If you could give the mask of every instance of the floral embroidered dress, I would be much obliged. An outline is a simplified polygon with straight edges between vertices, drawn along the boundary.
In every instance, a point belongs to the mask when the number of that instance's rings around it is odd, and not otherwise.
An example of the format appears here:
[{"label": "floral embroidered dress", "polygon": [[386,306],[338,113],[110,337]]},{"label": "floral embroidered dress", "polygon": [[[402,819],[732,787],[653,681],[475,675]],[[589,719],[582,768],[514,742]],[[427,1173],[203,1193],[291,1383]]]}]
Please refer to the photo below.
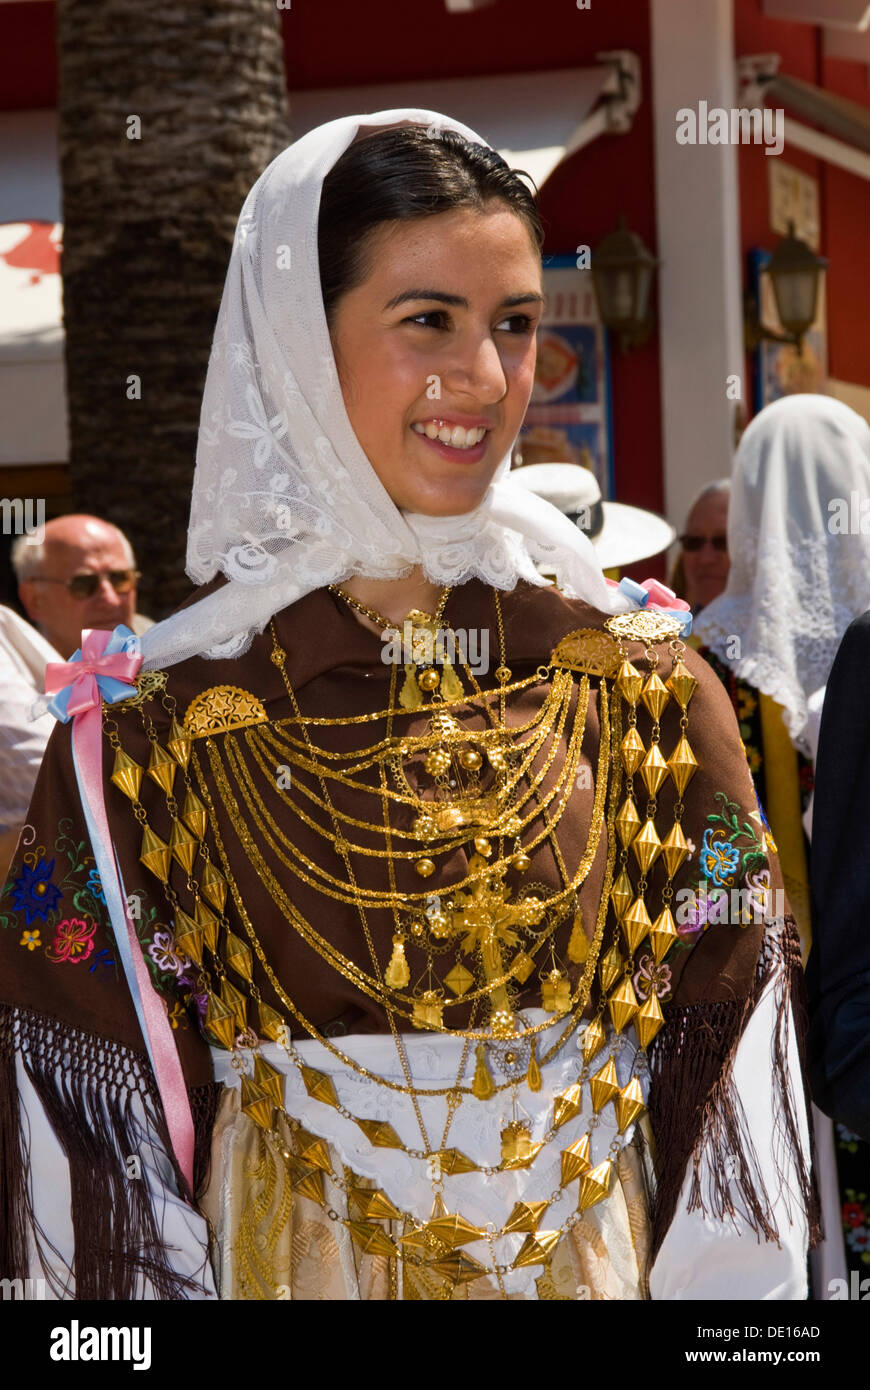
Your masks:
[{"label": "floral embroidered dress", "polygon": [[[395,702],[380,640],[324,589],[300,599],[238,661],[195,659],[139,677],[133,698],[104,709],[104,787],[114,847],[142,960],[167,1009],[197,1132],[193,1191],[181,1173],[125,976],[76,787],[68,725],[55,731],[0,905],[0,1094],[7,1223],[0,1236],[0,1277],[47,1274],[52,1297],[420,1299],[805,1298],[806,1248],[817,1227],[801,1061],[801,970],[794,928],[727,697],[702,661],[653,626],[606,630],[605,616],[578,600],[522,583],[502,597],[506,643],[499,683],[458,663],[445,700]],[[445,618],[457,629],[485,631],[498,652],[492,591],[475,579],[452,591]],[[388,813],[390,855],[370,809]]]}]

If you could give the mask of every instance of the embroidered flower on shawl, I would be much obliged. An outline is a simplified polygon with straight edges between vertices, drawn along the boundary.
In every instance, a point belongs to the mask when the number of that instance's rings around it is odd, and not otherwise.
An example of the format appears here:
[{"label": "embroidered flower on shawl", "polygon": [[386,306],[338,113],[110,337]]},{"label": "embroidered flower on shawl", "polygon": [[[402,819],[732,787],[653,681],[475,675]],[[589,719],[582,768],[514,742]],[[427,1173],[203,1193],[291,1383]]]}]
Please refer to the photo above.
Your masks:
[{"label": "embroidered flower on shawl", "polygon": [[712,829],[708,828],[705,832],[700,857],[701,872],[718,886],[729,885],[733,874],[740,862],[740,850]]},{"label": "embroidered flower on shawl", "polygon": [[174,938],[170,930],[155,931],[152,944],[148,948],[148,954],[158,967],[163,971],[180,977],[184,971],[188,962],[176,955]]},{"label": "embroidered flower on shawl", "polygon": [[860,1253],[864,1263],[870,1263],[870,1230],[866,1227],[862,1226],[846,1232],[846,1241],[850,1248]]},{"label": "embroidered flower on shawl", "polygon": [[105,905],[106,901],[98,869],[94,868],[90,871],[86,886],[93,896],[96,899]]},{"label": "embroidered flower on shawl", "polygon": [[22,946],[26,946],[29,951],[33,951],[41,946],[40,929],[23,932],[19,943]]},{"label": "embroidered flower on shawl", "polygon": [[[699,885],[700,892],[693,889],[680,890],[678,896],[681,900],[677,909],[675,918],[678,935],[687,943],[693,944],[695,940],[706,928],[708,922],[709,904],[705,885]],[[689,894],[688,899],[683,896]]]},{"label": "embroidered flower on shawl", "polygon": [[636,994],[642,1001],[646,1001],[651,994],[655,994],[659,999],[664,1000],[669,999],[671,992],[671,970],[666,964],[656,963],[652,956],[647,954],[639,962],[640,967],[634,976],[633,981]]},{"label": "embroidered flower on shawl", "polygon": [[13,902],[15,909],[25,911],[25,925],[29,927],[38,916],[45,923],[48,913],[56,909],[63,896],[61,890],[50,881],[55,865],[55,859],[47,863],[44,859],[39,859],[35,866],[23,865],[21,873],[13,885]]},{"label": "embroidered flower on shawl", "polygon": [[864,1209],[861,1203],[857,1202],[846,1202],[842,1208],[842,1220],[844,1225],[853,1228],[857,1228],[863,1225],[865,1217]]},{"label": "embroidered flower on shawl", "polygon": [[765,868],[752,875],[747,875],[746,884],[748,903],[753,912],[762,916],[766,915],[768,902],[771,894],[770,871]]},{"label": "embroidered flower on shawl", "polygon": [[90,956],[94,948],[93,937],[96,931],[96,923],[89,924],[81,919],[65,919],[57,925],[55,938],[51,948],[46,951],[47,958],[56,964],[61,962],[80,963]]}]

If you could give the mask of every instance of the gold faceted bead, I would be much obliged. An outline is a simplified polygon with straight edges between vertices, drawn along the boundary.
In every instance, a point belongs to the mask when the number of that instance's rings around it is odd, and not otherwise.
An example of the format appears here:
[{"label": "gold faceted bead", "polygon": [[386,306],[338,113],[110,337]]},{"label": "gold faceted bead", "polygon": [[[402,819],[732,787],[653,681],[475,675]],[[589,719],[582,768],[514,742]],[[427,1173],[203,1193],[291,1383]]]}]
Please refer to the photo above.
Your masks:
[{"label": "gold faceted bead", "polygon": [[161,788],[167,796],[171,795],[175,776],[178,766],[174,759],[158,744],[154,742],[149,762],[148,774]]},{"label": "gold faceted bead", "polygon": [[538,1201],[529,1203],[521,1201],[515,1204],[502,1230],[502,1235],[517,1232],[535,1232],[549,1204],[547,1201]]},{"label": "gold faceted bead", "polygon": [[668,689],[682,709],[686,709],[698,683],[680,659],[675,664],[669,678],[666,683]]},{"label": "gold faceted bead", "polygon": [[482,758],[480,753],[475,749],[470,749],[463,751],[460,755],[460,763],[463,768],[470,771],[479,769],[482,763]]},{"label": "gold faceted bead", "polygon": [[599,977],[602,989],[606,992],[621,974],[623,967],[623,961],[618,947],[614,944],[602,957],[599,963]]},{"label": "gold faceted bead", "polygon": [[623,868],[611,890],[611,898],[617,918],[621,919],[633,900],[635,896],[631,881],[625,869]]},{"label": "gold faceted bead", "polygon": [[357,1119],[356,1123],[374,1147],[397,1148],[403,1148],[402,1141],[389,1123],[366,1119]]},{"label": "gold faceted bead", "polygon": [[655,994],[651,994],[638,1011],[634,1021],[634,1027],[642,1047],[647,1048],[653,1040],[665,1021],[658,998]]},{"label": "gold faceted bead", "polygon": [[194,918],[198,926],[202,929],[205,943],[212,952],[216,953],[218,940],[219,926],[219,920],[211,910],[201,899],[197,899],[194,910]]},{"label": "gold faceted bead", "polygon": [[623,849],[628,846],[637,832],[641,824],[641,820],[633,800],[629,795],[624,802],[615,820],[617,830]]},{"label": "gold faceted bead", "polygon": [[630,727],[620,744],[623,765],[628,776],[633,776],[643,759],[646,750],[642,738],[635,727]]},{"label": "gold faceted bead", "polygon": [[202,964],[203,938],[202,928],[182,909],[176,909],[174,930],[176,947],[185,956],[197,964]]},{"label": "gold faceted bead", "polygon": [[437,688],[440,682],[440,673],[432,667],[421,672],[418,677],[418,684],[421,690],[431,691]]},{"label": "gold faceted bead", "polygon": [[219,912],[223,911],[228,889],[227,881],[216,867],[210,861],[206,861],[201,876],[201,891],[206,900]]},{"label": "gold faceted bead", "polygon": [[620,1091],[614,1102],[618,1128],[619,1132],[624,1132],[645,1108],[645,1104],[639,1078],[634,1076]]},{"label": "gold faceted bead", "polygon": [[600,1051],[605,1042],[605,1034],[603,1025],[599,1017],[587,1023],[583,1036],[581,1047],[583,1057],[585,1062],[590,1063]]},{"label": "gold faceted bead", "polygon": [[331,1161],[327,1144],[322,1138],[300,1128],[296,1133],[296,1137],[299,1150],[299,1156],[305,1163],[321,1169],[326,1172],[331,1172]]},{"label": "gold faceted bead", "polygon": [[630,977],[626,976],[608,1001],[608,1005],[612,1022],[617,1033],[621,1033],[623,1029],[631,1020],[638,1011],[638,1003]]},{"label": "gold faceted bead", "polygon": [[640,767],[640,774],[648,793],[652,799],[656,796],[659,789],[668,776],[669,768],[663,757],[658,744],[654,743],[649,749]]},{"label": "gold faceted bead", "polygon": [[262,1087],[244,1075],[241,1081],[241,1110],[246,1114],[260,1127],[267,1130],[271,1128],[274,1106],[272,1099]]},{"label": "gold faceted bead", "polygon": [[677,789],[678,794],[681,798],[683,793],[697,770],[698,763],[686,737],[682,735],[667,763]]},{"label": "gold faceted bead", "polygon": [[227,965],[249,983],[252,978],[252,961],[251,952],[247,944],[232,932],[228,932],[226,942],[225,957]]},{"label": "gold faceted bead", "polygon": [[580,1112],[582,1104],[582,1088],[580,1083],[576,1083],[565,1091],[556,1095],[554,1102],[554,1127],[559,1128],[573,1118]]},{"label": "gold faceted bead", "polygon": [[426,1224],[425,1230],[438,1244],[450,1249],[484,1238],[483,1230],[469,1222],[457,1213],[446,1213],[445,1215],[437,1217]]},{"label": "gold faceted bead", "polygon": [[666,864],[669,877],[673,877],[688,855],[688,844],[679,823],[675,822],[662,844],[662,854]]},{"label": "gold faceted bead", "polygon": [[632,844],[632,849],[644,877],[661,851],[661,841],[652,819],[645,821],[643,830],[636,836]]},{"label": "gold faceted bead", "polygon": [[183,769],[187,769],[193,743],[192,739],[183,726],[179,724],[177,718],[173,717],[171,722],[167,744],[167,748],[172,757]]},{"label": "gold faceted bead", "polygon": [[371,1255],[394,1257],[398,1254],[397,1246],[388,1234],[379,1226],[364,1222],[345,1220],[343,1223],[350,1233],[353,1240],[363,1253]]},{"label": "gold faceted bead", "polygon": [[238,1029],[234,1010],[226,1005],[218,996],[208,990],[207,995],[207,1005],[204,1026],[215,1042],[221,1047],[227,1050],[233,1049]]},{"label": "gold faceted bead", "polygon": [[435,865],[432,859],[428,858],[422,858],[415,863],[415,870],[418,875],[423,878],[428,878],[435,872]]},{"label": "gold faceted bead", "polygon": [[640,944],[650,932],[652,924],[643,896],[637,898],[629,911],[622,920],[621,926],[631,953],[635,952]]},{"label": "gold faceted bead", "polygon": [[119,748],[116,752],[111,780],[128,798],[134,801],[138,799],[139,792],[144,774],[144,769],[128,755]]},{"label": "gold faceted bead", "polygon": [[349,1187],[348,1192],[349,1208],[351,1204],[364,1218],[379,1220],[401,1220],[401,1212],[397,1209],[388,1196],[379,1189],[368,1189],[353,1187]]},{"label": "gold faceted bead", "polygon": [[590,1092],[595,1113],[599,1113],[608,1102],[618,1093],[620,1088],[614,1061],[612,1057],[607,1062],[589,1081]]},{"label": "gold faceted bead", "polygon": [[322,1205],[324,1205],[323,1173],[314,1167],[304,1162],[299,1158],[284,1150],[282,1154],[287,1168],[292,1190]]},{"label": "gold faceted bead", "polygon": [[673,915],[670,908],[666,906],[656,919],[649,934],[652,950],[656,962],[661,962],[678,938],[678,934]]},{"label": "gold faceted bead", "polygon": [[276,1106],[283,1107],[284,1101],[284,1076],[261,1056],[257,1054],[254,1059],[254,1080],[272,1099]]},{"label": "gold faceted bead", "polygon": [[193,791],[189,789],[186,795],[182,810],[182,820],[199,840],[204,837],[207,826],[207,814],[203,804]]},{"label": "gold faceted bead", "polygon": [[644,704],[656,722],[660,720],[661,715],[670,698],[668,690],[655,671],[648,678],[643,688],[641,697]]},{"label": "gold faceted bead", "polygon": [[485,858],[489,858],[492,853],[492,845],[487,837],[479,836],[474,839],[474,847],[476,852]]},{"label": "gold faceted bead", "polygon": [[623,698],[631,705],[636,705],[643,687],[643,679],[640,673],[627,658],[622,663],[616,677],[616,686]]},{"label": "gold faceted bead", "polygon": [[601,1201],[608,1195],[611,1185],[613,1170],[612,1160],[607,1159],[583,1175],[580,1180],[578,1208],[581,1212],[587,1210]]},{"label": "gold faceted bead", "polygon": [[439,1151],[438,1156],[440,1160],[442,1172],[450,1176],[469,1172],[477,1171],[477,1165],[458,1149],[445,1149]]},{"label": "gold faceted bead", "polygon": [[146,824],[143,834],[139,857],[140,861],[163,882],[167,882],[171,857],[170,847]]},{"label": "gold faceted bead", "polygon": [[529,1234],[513,1262],[512,1268],[517,1269],[538,1264],[547,1264],[561,1237],[561,1232],[557,1230]]},{"label": "gold faceted bead", "polygon": [[172,855],[182,867],[188,875],[191,872],[198,847],[198,841],[181,821],[173,820],[172,825],[169,844]]},{"label": "gold faceted bead", "polygon": [[231,983],[227,977],[223,977],[220,982],[220,990],[221,998],[228,1008],[233,1010],[238,1025],[237,1032],[243,1032],[247,1027],[247,1009],[245,996]]},{"label": "gold faceted bead", "polygon": [[519,872],[525,872],[531,867],[531,859],[526,853],[515,855],[511,862],[513,868]]},{"label": "gold faceted bead", "polygon": [[338,1097],[331,1077],[327,1074],[306,1066],[300,1066],[299,1070],[304,1084],[309,1095],[314,1099],[331,1106],[337,1108],[339,1104]]},{"label": "gold faceted bead", "polygon": [[285,1037],[285,1026],[279,1014],[270,1006],[260,1000],[258,1008],[260,1031],[263,1036],[274,1042],[279,1042]]},{"label": "gold faceted bead", "polygon": [[581,1138],[561,1152],[561,1183],[565,1187],[590,1168],[590,1134],[584,1134]]}]

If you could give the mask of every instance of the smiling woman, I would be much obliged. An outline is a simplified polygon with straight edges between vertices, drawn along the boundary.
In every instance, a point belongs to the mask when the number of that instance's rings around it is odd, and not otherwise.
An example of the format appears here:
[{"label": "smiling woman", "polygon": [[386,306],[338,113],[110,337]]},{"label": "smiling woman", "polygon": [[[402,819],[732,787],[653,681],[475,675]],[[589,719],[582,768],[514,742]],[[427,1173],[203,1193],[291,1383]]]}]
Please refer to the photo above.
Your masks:
[{"label": "smiling woman", "polygon": [[[138,643],[125,629],[89,636],[86,665],[52,704],[70,722],[55,731],[0,907],[0,1182],[11,1218],[0,1231],[0,1277],[41,1270],[58,1297],[406,1300],[805,1297],[805,1250],[814,1212],[792,1004],[795,946],[787,912],[677,927],[670,905],[712,881],[780,888],[776,851],[765,837],[731,708],[717,680],[684,644],[687,610],[666,590],[607,586],[587,538],[557,509],[509,482],[510,453],[531,392],[541,300],[540,229],[527,188],[474,132],[431,111],[409,110],[346,118],[314,130],[278,157],[253,187],[240,216],[203,397],[187,566],[201,593]],[[461,633],[493,658],[470,666]],[[538,575],[538,557],[557,575],[558,589]]]}]

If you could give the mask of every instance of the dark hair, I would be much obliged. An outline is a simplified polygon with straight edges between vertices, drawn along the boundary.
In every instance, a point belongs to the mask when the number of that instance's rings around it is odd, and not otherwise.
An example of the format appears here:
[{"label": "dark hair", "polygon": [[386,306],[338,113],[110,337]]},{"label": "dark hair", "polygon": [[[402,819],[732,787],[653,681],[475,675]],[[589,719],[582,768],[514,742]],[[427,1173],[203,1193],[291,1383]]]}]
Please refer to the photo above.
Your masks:
[{"label": "dark hair", "polygon": [[329,329],[340,297],[363,282],[367,272],[366,248],[368,235],[385,222],[417,219],[461,208],[481,209],[493,199],[506,203],[524,222],[539,252],[544,241],[544,230],[530,190],[497,152],[444,128],[431,136],[423,126],[411,125],[385,130],[356,141],[344,152],[323,181],[318,226],[318,247],[321,290]]}]

